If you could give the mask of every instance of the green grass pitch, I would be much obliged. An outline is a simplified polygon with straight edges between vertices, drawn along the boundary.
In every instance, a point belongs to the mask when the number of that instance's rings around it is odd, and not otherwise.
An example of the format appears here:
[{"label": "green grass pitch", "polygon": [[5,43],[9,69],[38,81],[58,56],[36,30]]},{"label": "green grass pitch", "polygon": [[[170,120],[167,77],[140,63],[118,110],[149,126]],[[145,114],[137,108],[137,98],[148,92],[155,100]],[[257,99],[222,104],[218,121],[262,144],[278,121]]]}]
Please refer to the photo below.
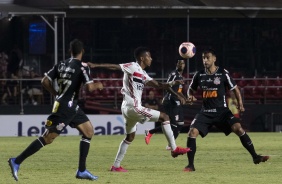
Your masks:
[{"label": "green grass pitch", "polygon": [[[52,144],[45,147],[22,163],[19,172],[19,184],[80,184],[93,182],[105,184],[164,184],[168,183],[183,184],[276,184],[282,183],[282,133],[249,133],[250,136],[255,146],[257,153],[271,155],[270,161],[257,165],[253,164],[252,159],[248,152],[244,149],[236,135],[232,134],[227,137],[221,133],[211,133],[205,138],[197,137],[197,151],[195,159],[196,172],[187,173],[182,171],[187,164],[187,156],[183,155],[176,158],[172,158],[169,151],[165,150],[166,144],[166,140],[163,134],[157,134],[152,137],[150,145],[145,144],[143,135],[137,135],[134,142],[130,146],[122,163],[123,167],[130,171],[127,173],[113,173],[108,171],[113,162],[119,145],[124,136],[119,135],[107,136],[94,136],[91,142],[91,146],[89,154],[87,158],[87,169],[94,174],[99,176],[98,181],[91,181],[79,180],[75,178],[78,162],[78,150],[80,137],[76,136],[58,137]],[[1,170],[0,175],[0,184],[7,184],[16,183],[12,177],[10,169],[7,162],[8,158],[17,155],[33,141],[36,137],[0,137],[0,156],[1,160],[0,165]],[[187,134],[181,134],[176,141],[179,146],[185,146]]]}]

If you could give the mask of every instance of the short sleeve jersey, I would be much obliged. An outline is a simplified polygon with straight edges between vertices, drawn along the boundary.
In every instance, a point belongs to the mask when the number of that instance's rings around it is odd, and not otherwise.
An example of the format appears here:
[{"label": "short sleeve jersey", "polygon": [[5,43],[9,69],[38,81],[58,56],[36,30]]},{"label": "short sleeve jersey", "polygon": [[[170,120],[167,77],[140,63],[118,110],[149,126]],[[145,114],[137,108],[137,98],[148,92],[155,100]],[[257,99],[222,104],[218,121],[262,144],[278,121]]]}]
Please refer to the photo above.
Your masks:
[{"label": "short sleeve jersey", "polygon": [[[174,70],[170,73],[168,77],[167,82],[169,82],[177,80],[183,80],[183,76],[176,70],[178,69]],[[167,93],[165,95],[164,100],[172,100],[176,102],[177,101],[179,101],[178,97],[176,95],[172,94],[171,93],[167,91]],[[180,85],[176,85],[172,86],[172,89],[176,92],[182,92],[183,86],[182,84],[178,84]]]},{"label": "short sleeve jersey", "polygon": [[132,62],[128,63],[120,64],[121,69],[124,73],[123,80],[123,86],[121,90],[121,92],[124,96],[124,100],[123,105],[132,106],[141,106],[142,102],[141,100],[144,86],[148,81],[153,80],[141,67],[137,62]]},{"label": "short sleeve jersey", "polygon": [[46,73],[45,74],[49,79],[52,83],[55,79],[56,80],[59,88],[58,90],[58,94],[56,98],[57,101],[62,102],[67,102],[77,100],[81,85],[84,84],[92,83],[93,81],[91,77],[90,76],[90,70],[87,64],[82,62],[77,59],[73,58],[70,58],[57,64],[53,66],[53,68]]},{"label": "short sleeve jersey", "polygon": [[235,82],[230,76],[229,72],[226,70],[219,67],[218,67],[215,73],[211,74],[207,74],[205,70],[202,70],[198,72],[194,75],[190,85],[189,88],[190,88],[195,91],[196,91],[199,86],[202,91],[203,103],[203,109],[214,109],[218,108],[227,107],[226,96],[226,91],[227,89],[232,90],[236,87],[236,83]]}]

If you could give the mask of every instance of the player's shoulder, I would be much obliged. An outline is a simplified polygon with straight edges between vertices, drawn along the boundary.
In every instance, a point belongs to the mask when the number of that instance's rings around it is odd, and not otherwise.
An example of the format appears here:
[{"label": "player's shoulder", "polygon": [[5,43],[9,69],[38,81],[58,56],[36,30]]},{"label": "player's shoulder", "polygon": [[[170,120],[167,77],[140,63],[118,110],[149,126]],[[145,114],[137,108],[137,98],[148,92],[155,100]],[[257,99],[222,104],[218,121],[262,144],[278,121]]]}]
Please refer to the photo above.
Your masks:
[{"label": "player's shoulder", "polygon": [[174,71],[171,71],[169,75],[176,75],[177,74],[176,70],[172,70]]},{"label": "player's shoulder", "polygon": [[230,73],[227,69],[219,67],[219,71],[225,74],[230,74]]},{"label": "player's shoulder", "polygon": [[85,68],[88,68],[89,67],[87,63],[83,62],[81,62],[81,66]]},{"label": "player's shoulder", "polygon": [[201,75],[206,75],[206,72],[203,68],[202,70],[196,71],[194,74],[194,76],[198,75],[203,76]]}]

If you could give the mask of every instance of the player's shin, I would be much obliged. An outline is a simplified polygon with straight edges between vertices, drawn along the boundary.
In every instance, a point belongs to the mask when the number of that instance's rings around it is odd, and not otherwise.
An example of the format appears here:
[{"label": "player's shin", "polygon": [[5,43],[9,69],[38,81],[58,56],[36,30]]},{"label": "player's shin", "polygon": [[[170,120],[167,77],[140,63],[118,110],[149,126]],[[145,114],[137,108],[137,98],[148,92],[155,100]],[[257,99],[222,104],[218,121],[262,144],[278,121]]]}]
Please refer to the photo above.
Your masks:
[{"label": "player's shin", "polygon": [[80,148],[79,163],[79,171],[82,172],[86,170],[86,158],[88,154],[89,151],[91,138],[88,138],[84,136],[82,136],[80,143]]},{"label": "player's shin", "polygon": [[175,150],[176,148],[175,138],[174,137],[173,132],[170,125],[169,121],[166,121],[162,123],[162,125],[163,133],[164,133],[169,144],[172,150]]},{"label": "player's shin", "polygon": [[240,140],[242,144],[248,151],[252,156],[254,158],[258,157],[257,156],[257,154],[256,154],[254,146],[250,138],[247,134],[248,133],[244,132],[245,133],[240,136]]},{"label": "player's shin", "polygon": [[47,144],[46,143],[43,137],[39,137],[39,138],[33,141],[20,155],[16,158],[15,162],[16,164],[20,164],[28,157],[32,155],[38,151],[43,147]]},{"label": "player's shin", "polygon": [[187,147],[189,147],[191,149],[190,152],[187,153],[188,161],[189,162],[188,165],[190,166],[194,166],[194,159],[196,151],[196,138],[188,137],[187,140]]},{"label": "player's shin", "polygon": [[119,148],[119,149],[116,156],[114,164],[114,167],[119,168],[120,166],[120,164],[124,157],[128,148],[131,143],[131,142],[124,140],[123,140],[120,145]]}]

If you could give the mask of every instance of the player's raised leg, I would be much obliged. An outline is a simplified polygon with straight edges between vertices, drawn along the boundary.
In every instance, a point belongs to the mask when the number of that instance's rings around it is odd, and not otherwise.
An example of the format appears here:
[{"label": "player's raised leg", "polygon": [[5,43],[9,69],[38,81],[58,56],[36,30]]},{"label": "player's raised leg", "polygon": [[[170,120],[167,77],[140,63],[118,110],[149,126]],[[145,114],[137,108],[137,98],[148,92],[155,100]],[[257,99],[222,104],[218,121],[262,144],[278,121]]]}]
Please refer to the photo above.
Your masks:
[{"label": "player's raised leg", "polygon": [[164,133],[167,140],[170,146],[172,151],[171,152],[171,156],[175,158],[176,157],[179,155],[182,155],[190,151],[190,148],[184,148],[177,146],[176,145],[175,140],[172,129],[171,128],[168,115],[165,115],[167,114],[161,112],[160,114],[159,121],[162,122],[162,126],[163,132]]}]

